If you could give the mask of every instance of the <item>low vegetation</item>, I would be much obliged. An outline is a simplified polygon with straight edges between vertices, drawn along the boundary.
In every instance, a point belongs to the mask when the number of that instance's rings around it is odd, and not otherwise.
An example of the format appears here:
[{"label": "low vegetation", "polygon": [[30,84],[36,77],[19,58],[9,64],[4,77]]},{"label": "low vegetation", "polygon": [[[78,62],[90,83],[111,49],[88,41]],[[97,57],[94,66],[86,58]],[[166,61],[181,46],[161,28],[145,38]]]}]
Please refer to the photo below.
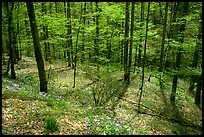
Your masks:
[{"label": "low vegetation", "polygon": [[[176,106],[173,106],[169,100],[170,94],[170,86],[171,82],[168,76],[163,77],[165,82],[161,86],[158,78],[152,77],[150,83],[148,80],[148,71],[146,74],[144,91],[141,104],[141,113],[137,112],[138,104],[138,93],[141,82],[139,74],[132,74],[131,80],[131,84],[127,87],[123,85],[123,81],[120,81],[123,72],[116,68],[112,68],[113,72],[109,71],[105,67],[101,68],[100,80],[96,80],[91,74],[96,68],[90,67],[88,72],[84,72],[84,68],[87,70],[88,66],[79,66],[77,70],[78,72],[76,86],[76,88],[72,88],[73,78],[73,69],[66,68],[66,64],[60,63],[59,61],[52,64],[46,64],[47,68],[46,72],[49,73],[50,66],[54,71],[51,71],[49,78],[48,90],[48,94],[39,92],[37,69],[36,67],[27,67],[26,72],[23,68],[28,65],[32,66],[36,65],[35,60],[31,58],[23,58],[21,63],[16,65],[19,69],[17,70],[18,76],[16,80],[12,80],[3,76],[2,79],[2,133],[19,135],[28,134],[113,134],[138,134],[158,135],[162,134],[171,135],[177,134],[190,135],[200,135],[202,131],[202,110],[197,107],[194,103],[194,99],[186,90],[185,81],[179,80],[179,86],[176,98]],[[67,69],[64,72],[62,68]],[[95,92],[95,100],[94,97],[93,92]],[[3,66],[4,71],[5,66]]]}]

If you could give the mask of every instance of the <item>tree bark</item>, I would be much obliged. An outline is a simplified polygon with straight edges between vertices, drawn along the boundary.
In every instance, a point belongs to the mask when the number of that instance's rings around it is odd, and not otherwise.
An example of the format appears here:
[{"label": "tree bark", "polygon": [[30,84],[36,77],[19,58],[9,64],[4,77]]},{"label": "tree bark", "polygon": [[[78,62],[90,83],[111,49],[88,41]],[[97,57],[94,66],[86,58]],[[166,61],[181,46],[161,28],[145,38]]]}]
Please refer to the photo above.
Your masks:
[{"label": "tree bark", "polygon": [[142,84],[140,90],[139,101],[138,105],[139,104],[138,108],[138,112],[140,112],[140,104],[142,96],[144,81],[144,69],[145,65],[146,53],[146,46],[148,34],[148,30],[149,16],[150,6],[150,2],[148,2],[148,9],[147,13],[146,28],[146,33],[144,47],[143,63],[142,68]]},{"label": "tree bark", "polygon": [[86,19],[85,14],[86,16],[86,2],[84,2],[83,15],[83,22],[82,35],[83,40],[82,41],[82,50],[81,63],[83,63],[85,59],[85,57],[84,59],[85,55],[84,53],[85,51],[84,52],[85,47],[84,49],[85,43],[85,34],[84,36],[85,32]]},{"label": "tree bark", "polygon": [[[197,40],[198,38],[194,52],[194,55],[192,65],[193,68],[196,68],[198,64],[198,61],[200,57],[199,58],[199,53],[202,48],[202,42],[201,44],[202,38],[202,12],[201,14],[201,18],[200,25],[198,31]],[[191,76],[190,79],[190,83],[189,90],[192,94],[195,86],[196,77],[195,76]]]},{"label": "tree bark", "polygon": [[[177,24],[174,28],[174,32],[173,30],[174,34],[174,36],[173,34],[175,40],[180,41],[178,42],[183,43],[184,41],[184,33],[186,25],[186,21],[185,19],[181,19],[183,23],[181,24]],[[170,99],[172,103],[175,103],[175,99],[177,84],[178,78],[178,74],[174,74],[173,78],[172,91]],[[179,47],[178,50],[176,57],[176,65],[175,69],[178,71],[179,71],[181,59],[182,49],[183,48]],[[182,14],[180,15],[185,16],[187,14],[189,5],[189,2],[183,2]],[[176,31],[178,34],[175,33]],[[180,37],[177,36],[180,35]]]},{"label": "tree bark", "polygon": [[126,3],[126,8],[125,13],[126,11],[125,20],[125,36],[124,41],[125,39],[124,50],[124,82],[127,84],[129,84],[128,71],[128,47],[129,37],[128,39],[129,35],[128,36],[129,32],[129,4],[131,3],[127,2]]},{"label": "tree bark", "polygon": [[195,104],[198,106],[200,106],[201,101],[201,97],[202,83],[202,75],[198,77],[197,80],[197,86],[195,98]]},{"label": "tree bark", "polygon": [[168,6],[168,2],[166,2],[165,15],[163,23],[163,28],[162,43],[161,48],[160,61],[159,72],[162,72],[163,68],[163,65],[164,51],[165,38],[166,32],[166,24],[167,18]]},{"label": "tree bark", "polygon": [[128,77],[130,83],[130,76],[132,61],[132,50],[133,40],[133,36],[134,22],[134,4],[136,3],[132,2],[131,17],[131,23],[130,38],[130,44],[129,57],[128,72]]},{"label": "tree bark", "polygon": [[141,52],[142,44],[142,38],[141,34],[142,28],[142,24],[144,16],[144,11],[143,7],[144,9],[144,4],[145,3],[141,2],[141,14],[140,27],[140,43],[138,49],[138,64],[137,62],[139,68],[141,65],[141,54],[142,50]]},{"label": "tree bark", "polygon": [[[20,61],[22,57],[21,50],[21,45],[20,32],[20,21],[18,16],[17,30],[18,32],[17,31],[18,35],[19,49],[19,59]],[[20,4],[19,6],[20,3],[18,1],[18,13],[19,15],[19,10]]]},{"label": "tree bark", "polygon": [[32,2],[26,2],[28,14],[29,16],[30,23],[32,34],[34,45],[34,50],[37,64],[39,77],[40,81],[40,91],[42,92],[46,92],[47,94],[47,84],[45,71],[44,66],[44,62],[42,56],[40,45],[40,41],[38,33],[37,26],[36,22],[35,15],[34,7]]},{"label": "tree bark", "polygon": [[96,12],[95,10],[96,14],[96,30],[95,43],[94,42],[95,46],[95,62],[97,66],[97,70],[99,71],[99,12],[98,14],[99,11],[98,6],[98,2],[94,3],[96,4]]},{"label": "tree bark", "polygon": [[[12,79],[16,79],[16,77],[14,65],[14,49],[15,51],[14,47],[14,44],[12,40],[12,36],[13,32],[12,34],[13,29],[12,16],[13,11],[14,7],[14,2],[11,2],[11,9],[9,9],[10,5],[9,7],[10,2],[6,2],[6,6],[8,19],[8,27],[9,43],[9,48],[10,54],[8,55],[10,55],[9,59],[10,57],[11,69],[11,77]],[[9,64],[9,61],[8,62]]]},{"label": "tree bark", "polygon": [[73,61],[73,54],[72,39],[72,33],[71,18],[71,13],[70,2],[67,2],[67,19],[69,20],[68,23],[68,47],[67,45],[68,49],[67,53],[68,61],[68,67],[72,67],[70,66],[74,67],[71,65]]}]

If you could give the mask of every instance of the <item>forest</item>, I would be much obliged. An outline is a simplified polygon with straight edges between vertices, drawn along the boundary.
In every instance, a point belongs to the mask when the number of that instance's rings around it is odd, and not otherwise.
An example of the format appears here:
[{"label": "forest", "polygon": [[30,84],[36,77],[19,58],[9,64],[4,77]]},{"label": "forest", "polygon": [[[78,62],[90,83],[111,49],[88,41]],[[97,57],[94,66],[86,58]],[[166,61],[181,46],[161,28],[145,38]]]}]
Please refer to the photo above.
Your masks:
[{"label": "forest", "polygon": [[2,6],[2,119],[2,135],[8,135],[202,135],[202,2],[104,2],[9,2],[3,1]]}]

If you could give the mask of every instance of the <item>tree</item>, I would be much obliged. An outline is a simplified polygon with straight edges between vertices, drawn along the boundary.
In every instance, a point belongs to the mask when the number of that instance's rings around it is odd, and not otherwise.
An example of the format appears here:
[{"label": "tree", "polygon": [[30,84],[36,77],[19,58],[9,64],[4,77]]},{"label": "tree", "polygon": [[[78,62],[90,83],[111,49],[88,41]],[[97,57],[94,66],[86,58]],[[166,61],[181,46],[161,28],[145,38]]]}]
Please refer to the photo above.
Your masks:
[{"label": "tree", "polygon": [[126,12],[125,19],[125,36],[124,40],[125,38],[124,51],[124,82],[127,84],[129,84],[128,69],[128,44],[129,40],[128,36],[129,38],[128,32],[129,34],[129,4],[131,3],[127,2],[126,3],[126,7],[125,14]]},{"label": "tree", "polygon": [[[201,18],[199,19],[201,19],[198,31],[197,40],[196,46],[194,52],[193,60],[192,65],[193,68],[196,68],[198,66],[199,54],[199,53],[202,48],[202,42],[201,44],[202,38],[202,12],[200,16]],[[189,90],[192,94],[195,86],[196,76],[191,76],[190,79],[190,83]]]},{"label": "tree", "polygon": [[[81,26],[79,26],[77,32],[76,42],[75,53],[74,67],[74,81],[73,88],[75,88],[76,82],[76,73],[77,61],[78,47],[78,38]],[[81,16],[79,22],[80,24],[82,18]],[[82,14],[80,15],[82,16]]]},{"label": "tree", "polygon": [[[18,18],[17,27],[18,40],[19,44],[19,60],[23,59],[22,58],[21,49],[22,51],[21,47],[21,43],[20,32],[20,20],[18,15],[17,20]],[[20,4],[18,1],[18,14],[19,16],[19,12]]]},{"label": "tree", "polygon": [[34,44],[34,48],[35,56],[37,64],[39,77],[40,81],[40,91],[42,92],[46,92],[47,94],[47,84],[45,71],[44,66],[44,62],[42,56],[40,45],[40,41],[38,32],[37,27],[35,16],[35,14],[34,7],[32,2],[26,2],[27,9],[29,17],[30,23],[32,34]]},{"label": "tree", "polygon": [[200,106],[201,101],[201,97],[202,83],[202,73],[199,77],[198,75],[197,82],[197,86],[195,98],[195,104],[198,106]]},{"label": "tree", "polygon": [[73,54],[72,39],[72,32],[71,17],[71,13],[70,2],[67,2],[67,12],[68,26],[68,35],[67,33],[68,39],[68,44],[67,48],[68,48],[67,52],[68,62],[68,67],[72,67],[70,66],[74,67],[71,65],[73,61]]},{"label": "tree", "polygon": [[166,2],[165,15],[163,24],[163,28],[162,43],[161,47],[160,62],[159,71],[162,72],[163,66],[164,51],[165,37],[166,32],[166,28],[167,22],[166,24],[167,18],[168,6],[168,2]]},{"label": "tree", "polygon": [[[174,39],[180,42],[181,43],[185,42],[184,41],[184,33],[186,25],[186,19],[182,18],[180,19],[182,23],[178,24],[175,25],[177,26],[175,26],[173,31],[174,33]],[[178,74],[174,74],[173,79],[172,86],[172,90],[170,99],[172,103],[175,103],[175,99],[177,84],[178,78]],[[178,71],[180,67],[181,57],[182,51],[182,47],[178,47],[178,49],[176,57],[176,64],[175,69]],[[182,5],[183,5],[182,9],[181,13],[182,11],[181,15],[184,16],[187,14],[189,5],[189,2],[183,2]]]},{"label": "tree", "polygon": [[149,17],[150,6],[150,2],[148,2],[148,10],[147,14],[146,27],[146,33],[144,47],[143,63],[142,68],[142,84],[140,88],[139,102],[138,105],[139,103],[138,108],[138,112],[140,112],[140,104],[143,90],[144,80],[144,70],[146,55],[146,46],[148,33],[148,29]]},{"label": "tree", "polygon": [[[12,33],[13,35],[13,30],[12,15],[14,7],[14,2],[5,2],[6,7],[7,11],[8,21],[8,27],[9,43],[9,52],[10,50],[8,65],[8,67],[10,62],[11,64],[11,77],[12,79],[16,79],[16,77],[14,65],[14,49],[15,51],[14,47],[15,49],[14,42],[11,40],[13,40]],[[5,73],[8,73],[8,69],[7,72]],[[11,7],[9,6],[10,4],[11,6]]]},{"label": "tree", "polygon": [[[44,46],[45,56],[45,60],[48,61],[48,43],[46,41],[48,37],[48,32],[47,27],[44,23],[42,26],[43,26],[43,34]],[[46,7],[44,2],[40,3],[42,4],[42,13],[43,21],[45,22],[44,16],[46,13]]]},{"label": "tree", "polygon": [[130,75],[131,69],[132,55],[132,51],[133,39],[133,35],[134,21],[134,2],[132,2],[131,17],[131,23],[130,38],[130,44],[129,57],[128,72],[128,78],[130,82]]},{"label": "tree", "polygon": [[97,66],[97,70],[99,71],[99,13],[98,2],[94,3],[96,4],[96,34],[94,42],[95,48],[95,62]]},{"label": "tree", "polygon": [[144,19],[144,8],[143,10],[144,6],[144,2],[141,2],[141,13],[140,26],[140,43],[138,49],[138,63],[137,63],[140,68],[141,64],[141,55],[142,41],[142,37],[141,33],[142,27],[142,23]]},{"label": "tree", "polygon": [[83,37],[82,44],[82,50],[81,63],[83,63],[85,59],[83,58],[85,57],[84,55],[85,49],[84,51],[85,47],[84,49],[85,43],[85,34],[84,36],[85,32],[86,18],[85,14],[86,16],[86,2],[84,2],[83,15],[83,21],[82,34],[82,39]]}]

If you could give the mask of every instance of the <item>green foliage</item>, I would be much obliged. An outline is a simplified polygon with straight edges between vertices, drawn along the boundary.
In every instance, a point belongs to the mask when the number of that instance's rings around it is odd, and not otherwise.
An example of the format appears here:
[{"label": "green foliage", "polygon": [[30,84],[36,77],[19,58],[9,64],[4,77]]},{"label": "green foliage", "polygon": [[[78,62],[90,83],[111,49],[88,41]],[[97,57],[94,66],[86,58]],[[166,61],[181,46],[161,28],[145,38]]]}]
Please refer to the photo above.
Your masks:
[{"label": "green foliage", "polygon": [[51,106],[51,107],[55,105],[55,100],[53,98],[49,98],[45,101],[47,102],[47,106]]},{"label": "green foliage", "polygon": [[53,117],[49,117],[46,121],[46,131],[47,133],[51,132],[51,133],[59,130],[59,126],[55,118]]}]

